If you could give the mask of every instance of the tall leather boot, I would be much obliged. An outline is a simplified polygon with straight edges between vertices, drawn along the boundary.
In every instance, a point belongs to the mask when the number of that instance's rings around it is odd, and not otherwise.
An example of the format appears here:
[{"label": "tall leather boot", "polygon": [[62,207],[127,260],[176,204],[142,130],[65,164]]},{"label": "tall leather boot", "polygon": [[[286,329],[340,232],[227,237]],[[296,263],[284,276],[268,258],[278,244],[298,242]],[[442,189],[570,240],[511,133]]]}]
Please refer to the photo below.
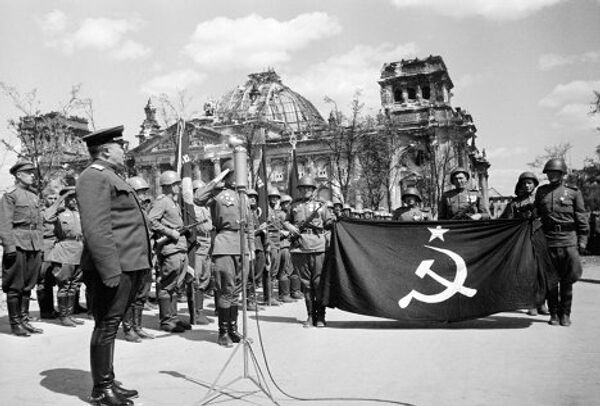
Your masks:
[{"label": "tall leather boot", "polygon": [[134,405],[132,401],[116,393],[113,387],[114,380],[113,363],[113,343],[107,344],[102,342],[104,330],[99,329],[95,329],[93,333],[90,348],[90,359],[91,371],[93,382],[93,387],[90,399],[91,403],[95,405],[110,406],[129,406]]},{"label": "tall leather boot", "polygon": [[200,290],[196,290],[194,293],[195,298],[194,302],[196,307],[196,324],[201,325],[205,325],[210,324],[212,320],[207,317],[204,312],[203,306],[204,298],[204,292]]},{"label": "tall leather boot", "polygon": [[143,329],[142,321],[143,309],[142,307],[134,306],[132,304],[133,318],[133,328],[137,335],[142,339],[154,339],[155,337],[154,335],[149,333]]},{"label": "tall leather boot", "polygon": [[548,305],[550,314],[550,319],[547,323],[554,326],[559,324],[559,318],[558,314],[559,308],[559,290],[558,286],[557,286],[550,289],[547,294]]},{"label": "tall leather boot", "polygon": [[229,326],[230,308],[222,308],[217,308],[218,316],[218,335],[217,344],[228,348],[232,347],[233,343],[229,335]]},{"label": "tall leather boot", "polygon": [[21,306],[20,293],[16,292],[9,292],[6,294],[6,298],[10,324],[12,333],[17,336],[28,337],[30,336],[29,331],[22,325],[21,320]]},{"label": "tall leather boot", "polygon": [[176,333],[184,332],[186,330],[181,326],[177,325],[176,320],[172,316],[172,311],[171,296],[159,296],[158,301],[159,306],[159,310],[160,326],[161,330],[169,332]]},{"label": "tall leather boot", "polygon": [[197,311],[197,307],[195,302],[196,298],[194,294],[194,289],[192,284],[187,284],[186,289],[187,302],[188,306],[188,311],[190,320],[190,324],[193,325],[198,324],[196,323]]},{"label": "tall leather boot", "polygon": [[[85,307],[81,306],[80,301],[80,286],[75,289],[73,293],[74,297],[73,302],[73,310],[72,314],[88,313],[88,309]],[[87,303],[87,296],[86,298],[86,305]]]},{"label": "tall leather boot", "polygon": [[179,295],[175,293],[173,293],[171,297],[172,314],[173,320],[176,324],[185,330],[191,330],[191,324],[187,321],[184,320],[179,317],[178,312],[178,308],[177,310],[179,299]]},{"label": "tall leather boot", "polygon": [[567,327],[572,324],[570,318],[571,310],[573,295],[573,287],[572,283],[560,283],[560,299],[559,303],[560,325]]},{"label": "tall leather boot", "polygon": [[57,296],[58,312],[58,317],[60,322],[63,326],[72,327],[76,327],[77,324],[69,317],[69,300],[67,294],[62,292],[58,292]]},{"label": "tall leather boot", "polygon": [[315,326],[321,328],[326,326],[325,317],[325,306],[319,303],[320,304],[315,304],[315,321],[314,319]]},{"label": "tall leather boot", "polygon": [[75,311],[75,305],[77,301],[78,296],[75,292],[70,290],[67,295],[68,301],[67,299],[68,306],[67,311],[68,309],[68,316],[75,325],[83,325],[84,323],[82,320],[76,319],[73,315]]},{"label": "tall leather boot", "polygon": [[24,328],[31,333],[36,334],[42,334],[44,329],[34,327],[30,322],[29,316],[29,312],[30,298],[29,294],[23,294],[21,297],[21,321]]},{"label": "tall leather boot", "polygon": [[56,312],[54,308],[53,290],[43,286],[37,288],[36,293],[37,298],[40,311],[40,319],[56,319]]},{"label": "tall leather boot", "polygon": [[306,321],[304,322],[303,323],[303,327],[308,328],[312,327],[314,322],[314,306],[313,302],[312,297],[310,293],[306,293],[305,296],[305,303],[307,311],[308,316]]},{"label": "tall leather boot", "polygon": [[123,329],[125,336],[125,340],[130,342],[139,343],[142,341],[138,334],[134,329],[134,322],[133,305],[130,305],[126,311],[123,317],[122,323]]},{"label": "tall leather boot", "polygon": [[243,336],[238,332],[237,322],[238,316],[238,306],[231,306],[229,310],[230,311],[229,318],[229,327],[228,332],[232,342],[234,343],[238,343],[242,340]]},{"label": "tall leather boot", "polygon": [[289,277],[290,282],[291,296],[294,299],[302,299],[305,297],[304,296],[301,291],[301,282],[298,276],[293,274]]},{"label": "tall leather boot", "polygon": [[280,279],[279,282],[279,298],[280,302],[287,303],[295,302],[295,301],[290,295],[290,283],[289,279]]}]

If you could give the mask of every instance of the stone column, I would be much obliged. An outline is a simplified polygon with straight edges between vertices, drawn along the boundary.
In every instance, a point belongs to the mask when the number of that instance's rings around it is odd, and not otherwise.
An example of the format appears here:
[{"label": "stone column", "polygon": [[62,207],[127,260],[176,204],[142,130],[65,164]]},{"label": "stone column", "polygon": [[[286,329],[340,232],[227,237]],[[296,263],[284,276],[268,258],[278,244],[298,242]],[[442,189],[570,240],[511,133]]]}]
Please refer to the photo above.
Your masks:
[{"label": "stone column", "polygon": [[408,98],[408,90],[406,85],[403,85],[401,89],[402,89],[402,91],[403,103],[407,103],[409,99]]},{"label": "stone column", "polygon": [[442,90],[444,103],[449,103],[449,93],[448,88],[446,83],[442,84]]}]

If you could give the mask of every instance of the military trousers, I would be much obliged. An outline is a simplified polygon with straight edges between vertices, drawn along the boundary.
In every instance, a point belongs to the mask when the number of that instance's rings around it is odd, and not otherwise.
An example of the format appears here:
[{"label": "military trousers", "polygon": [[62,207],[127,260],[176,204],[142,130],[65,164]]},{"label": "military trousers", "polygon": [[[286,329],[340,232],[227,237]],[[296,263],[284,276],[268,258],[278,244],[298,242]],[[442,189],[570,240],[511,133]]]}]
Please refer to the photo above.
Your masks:
[{"label": "military trousers", "polygon": [[37,282],[41,271],[42,259],[42,255],[41,251],[27,251],[17,248],[15,258],[9,261],[5,254],[3,258],[2,275],[2,289],[4,293],[15,292],[29,294],[35,286]]},{"label": "military trousers", "polygon": [[282,247],[279,251],[279,264],[277,276],[278,280],[289,280],[293,273],[293,269],[289,247]]},{"label": "military trousers", "polygon": [[[242,288],[242,275],[243,273],[241,255],[214,255],[212,259],[215,273],[215,278],[217,294],[217,307],[226,309],[236,305]],[[249,259],[246,255],[245,260],[246,270],[249,265]],[[248,278],[246,273],[245,277]]]},{"label": "military trousers", "polygon": [[52,268],[54,277],[58,286],[57,296],[65,296],[69,294],[75,295],[81,285],[82,277],[82,271],[80,265],[66,264],[54,264],[56,265]]},{"label": "military trousers", "polygon": [[571,246],[567,247],[548,247],[551,260],[559,276],[559,285],[550,288],[547,296],[550,313],[570,315],[572,306],[573,296],[573,289],[572,285],[581,277],[583,272],[580,257],[576,246]]},{"label": "military trousers", "polygon": [[295,269],[298,273],[301,281],[302,291],[304,294],[306,300],[311,302],[316,306],[320,306],[322,302],[321,275],[325,257],[324,251],[319,253],[292,253],[291,256],[292,262]]},{"label": "military trousers", "polygon": [[137,290],[136,290],[133,302],[133,306],[139,308],[143,308],[145,304],[148,299],[150,293],[152,282],[152,273],[150,269],[146,269],[148,270],[138,271],[140,274],[139,281]]},{"label": "military trousers", "polygon": [[158,292],[160,297],[172,296],[172,295],[177,293],[182,288],[188,264],[187,254],[184,252],[176,252],[166,256],[158,255],[159,273]]},{"label": "military trousers", "polygon": [[211,279],[211,268],[212,270],[211,262],[209,256],[203,253],[196,253],[194,257],[195,260],[194,265],[194,276],[193,287],[194,291],[205,291],[208,287],[210,283]]}]

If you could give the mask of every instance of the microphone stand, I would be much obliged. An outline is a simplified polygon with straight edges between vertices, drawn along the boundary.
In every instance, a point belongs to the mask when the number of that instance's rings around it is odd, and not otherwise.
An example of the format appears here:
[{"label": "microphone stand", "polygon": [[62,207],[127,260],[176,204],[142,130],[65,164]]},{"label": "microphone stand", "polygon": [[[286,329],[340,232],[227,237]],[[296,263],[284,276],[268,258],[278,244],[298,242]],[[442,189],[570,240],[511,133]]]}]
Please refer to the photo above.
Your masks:
[{"label": "microphone stand", "polygon": [[[250,260],[249,255],[246,259],[246,236],[248,213],[248,209],[246,189],[245,184],[237,187],[239,202],[240,227],[239,231],[240,235],[240,258],[242,270],[241,280],[242,296],[242,338],[236,346],[202,400],[200,405],[206,405],[211,403],[224,395],[237,400],[242,400],[247,397],[262,392],[274,405],[279,405],[268,388],[267,383],[256,356],[252,348],[252,340],[248,338],[247,299],[247,288]],[[241,348],[243,359],[243,374],[237,377],[223,386],[218,386],[218,383],[236,355]],[[247,380],[254,385],[257,389],[246,391],[235,390],[231,388],[235,382]],[[254,377],[250,372],[250,361],[252,361],[251,365],[254,370]],[[254,236],[247,236],[248,240]]]}]

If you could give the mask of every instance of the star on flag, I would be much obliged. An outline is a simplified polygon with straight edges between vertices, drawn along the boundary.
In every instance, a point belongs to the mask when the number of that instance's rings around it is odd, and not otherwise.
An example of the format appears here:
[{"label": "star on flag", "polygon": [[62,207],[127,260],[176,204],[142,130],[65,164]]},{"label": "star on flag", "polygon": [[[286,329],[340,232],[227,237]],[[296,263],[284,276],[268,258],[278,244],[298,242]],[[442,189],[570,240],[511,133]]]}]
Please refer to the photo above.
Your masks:
[{"label": "star on flag", "polygon": [[431,235],[429,239],[429,243],[430,242],[436,239],[441,239],[439,240],[444,241],[444,233],[445,233],[450,230],[448,229],[444,229],[439,225],[435,227],[437,228],[428,228],[428,229],[431,233]]}]

